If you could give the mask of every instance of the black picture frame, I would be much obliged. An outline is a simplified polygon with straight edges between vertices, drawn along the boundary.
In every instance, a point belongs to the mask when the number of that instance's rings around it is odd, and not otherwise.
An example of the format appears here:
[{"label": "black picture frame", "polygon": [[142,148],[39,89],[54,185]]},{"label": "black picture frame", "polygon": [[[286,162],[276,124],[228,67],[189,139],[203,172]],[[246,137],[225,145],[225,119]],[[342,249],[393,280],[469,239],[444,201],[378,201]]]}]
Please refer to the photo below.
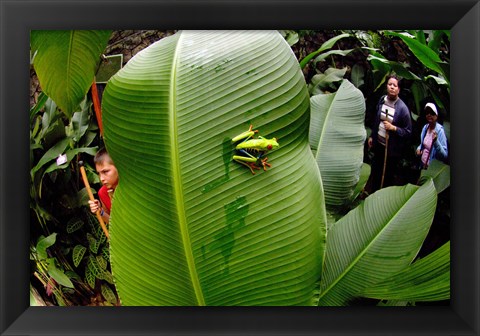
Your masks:
[{"label": "black picture frame", "polygon": [[[0,74],[0,190],[0,263],[0,335],[207,335],[360,335],[479,335],[479,259],[479,149],[480,7],[478,0],[416,0],[396,1],[362,0],[334,0],[186,1],[140,1],[0,0]],[[334,308],[228,307],[29,307],[29,151],[28,107],[29,67],[29,32],[33,29],[198,29],[451,29],[451,88],[451,167],[452,177],[451,194],[452,242],[451,305],[446,307],[340,307]]]}]

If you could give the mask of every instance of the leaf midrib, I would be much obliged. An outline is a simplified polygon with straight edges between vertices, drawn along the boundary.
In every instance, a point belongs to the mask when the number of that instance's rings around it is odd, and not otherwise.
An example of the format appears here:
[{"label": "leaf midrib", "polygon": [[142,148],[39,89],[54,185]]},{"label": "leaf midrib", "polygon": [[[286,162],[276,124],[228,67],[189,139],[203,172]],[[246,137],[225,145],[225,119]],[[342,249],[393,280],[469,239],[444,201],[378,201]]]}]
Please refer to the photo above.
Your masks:
[{"label": "leaf midrib", "polygon": [[178,60],[178,55],[180,51],[181,40],[184,34],[180,34],[177,44],[173,59],[170,83],[170,93],[171,91],[169,106],[170,104],[170,126],[172,162],[173,184],[173,189],[175,196],[176,205],[178,217],[179,227],[190,277],[197,300],[198,305],[205,306],[205,302],[197,272],[190,239],[185,211],[181,177],[180,166],[177,126],[176,105],[176,79]]}]

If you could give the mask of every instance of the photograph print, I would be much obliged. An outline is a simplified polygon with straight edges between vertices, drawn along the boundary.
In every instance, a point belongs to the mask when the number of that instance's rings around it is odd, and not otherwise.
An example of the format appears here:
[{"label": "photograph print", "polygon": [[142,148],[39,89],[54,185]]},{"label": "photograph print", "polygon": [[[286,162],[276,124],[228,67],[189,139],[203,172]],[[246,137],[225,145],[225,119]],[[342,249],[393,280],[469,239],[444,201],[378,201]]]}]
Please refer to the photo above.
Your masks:
[{"label": "photograph print", "polygon": [[30,306],[399,306],[450,306],[450,30],[376,30],[205,30],[30,30]]}]

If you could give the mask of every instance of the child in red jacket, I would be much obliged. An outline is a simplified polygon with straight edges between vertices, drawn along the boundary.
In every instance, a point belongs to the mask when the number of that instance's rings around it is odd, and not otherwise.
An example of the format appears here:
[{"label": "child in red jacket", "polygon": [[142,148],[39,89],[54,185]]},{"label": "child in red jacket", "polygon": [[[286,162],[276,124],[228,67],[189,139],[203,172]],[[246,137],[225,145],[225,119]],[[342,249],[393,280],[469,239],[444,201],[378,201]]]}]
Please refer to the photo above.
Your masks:
[{"label": "child in red jacket", "polygon": [[119,179],[118,172],[111,158],[105,148],[101,148],[94,157],[94,162],[102,184],[102,186],[98,192],[100,200],[88,201],[92,213],[96,213],[99,209],[102,217],[105,223],[109,222],[111,206],[111,202],[115,188],[118,184]]}]

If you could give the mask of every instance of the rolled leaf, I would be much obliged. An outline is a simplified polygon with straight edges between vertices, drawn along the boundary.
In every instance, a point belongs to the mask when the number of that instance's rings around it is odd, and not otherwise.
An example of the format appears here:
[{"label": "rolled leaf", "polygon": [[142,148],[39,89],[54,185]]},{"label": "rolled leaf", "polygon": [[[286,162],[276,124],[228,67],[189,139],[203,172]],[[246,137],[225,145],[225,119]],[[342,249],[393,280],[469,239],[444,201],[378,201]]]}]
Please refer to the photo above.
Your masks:
[{"label": "rolled leaf", "polygon": [[324,188],[327,207],[339,207],[351,200],[355,188],[359,180],[363,159],[364,144],[366,137],[366,131],[364,126],[365,112],[365,101],[362,93],[352,84],[348,80],[344,80],[336,93],[324,95],[316,95],[311,98],[311,112],[312,116],[310,126],[310,143],[315,154],[315,158],[320,169]]},{"label": "rolled leaf", "polygon": [[[321,178],[308,144],[309,98],[306,85],[298,63],[287,43],[278,32],[207,31],[203,32],[183,31],[153,44],[139,53],[108,82],[103,99],[105,143],[119,172],[120,179],[112,205],[110,237],[112,271],[122,305],[311,305],[315,283],[319,280],[323,259],[326,222]],[[234,148],[230,140],[248,129],[251,124],[259,130],[258,135],[268,138],[277,137],[281,148],[267,154],[272,167],[253,176],[248,168],[233,161]]]},{"label": "rolled leaf", "polygon": [[407,267],[415,258],[430,228],[436,208],[437,194],[431,179],[421,187],[410,185],[399,187],[391,187],[380,190],[366,198],[365,202],[360,205],[334,224],[329,231],[324,270],[320,287],[319,305],[334,306],[343,306],[360,296],[366,288],[372,287]]}]

